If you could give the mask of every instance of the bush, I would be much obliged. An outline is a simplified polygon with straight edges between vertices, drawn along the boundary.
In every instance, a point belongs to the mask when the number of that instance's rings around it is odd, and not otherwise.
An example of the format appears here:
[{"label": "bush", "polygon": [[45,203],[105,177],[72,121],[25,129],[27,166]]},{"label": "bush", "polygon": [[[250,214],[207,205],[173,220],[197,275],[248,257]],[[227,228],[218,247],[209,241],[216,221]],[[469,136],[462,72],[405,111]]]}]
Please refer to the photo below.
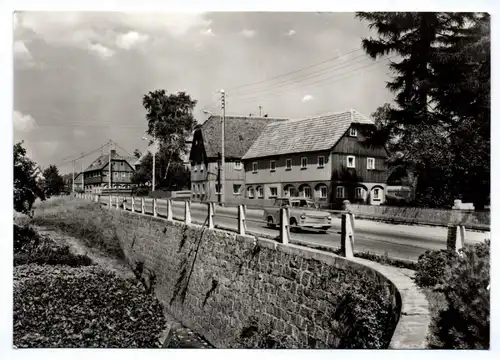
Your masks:
[{"label": "bush", "polygon": [[113,213],[100,207],[99,204],[80,201],[73,199],[60,199],[53,202],[46,202],[39,207],[33,221],[36,225],[53,227],[71,235],[80,238],[86,246],[102,250],[120,259],[124,259],[125,257],[116,233],[116,226],[113,222]]},{"label": "bush", "polygon": [[99,348],[155,348],[159,346],[159,337],[165,326],[165,321],[160,303],[151,296],[145,294],[141,285],[120,278],[110,272],[95,266],[76,268],[61,266],[22,265],[14,268],[14,345],[18,347],[53,348],[78,348],[82,347]]},{"label": "bush", "polygon": [[429,287],[431,288],[437,285],[442,284],[444,280],[445,270],[450,267],[456,261],[457,257],[455,252],[448,250],[441,250],[435,251],[427,250],[424,254],[420,255],[416,266],[415,283],[419,286],[424,288]]},{"label": "bush", "polygon": [[444,270],[443,281],[437,285],[435,291],[443,294],[447,304],[447,309],[442,310],[434,320],[433,333],[436,342],[429,345],[434,348],[457,349],[490,349],[490,294],[487,288],[490,283],[490,243],[488,242],[464,249],[453,264]]},{"label": "bush", "polygon": [[87,266],[92,264],[92,260],[88,257],[84,255],[76,255],[71,252],[69,246],[58,244],[48,237],[42,237],[31,227],[27,225],[21,227],[14,224],[14,266],[33,263],[38,264],[56,265],[58,264],[79,267],[77,266]]}]

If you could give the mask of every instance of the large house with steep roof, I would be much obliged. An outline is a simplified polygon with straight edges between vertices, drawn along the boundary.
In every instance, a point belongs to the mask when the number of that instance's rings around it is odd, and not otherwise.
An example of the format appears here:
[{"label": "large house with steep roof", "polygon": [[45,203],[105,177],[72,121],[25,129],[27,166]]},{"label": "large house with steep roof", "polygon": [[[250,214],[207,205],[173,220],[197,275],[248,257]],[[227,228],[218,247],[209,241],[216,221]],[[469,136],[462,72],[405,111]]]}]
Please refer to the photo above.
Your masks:
[{"label": "large house with steep roof", "polygon": [[220,184],[220,167],[222,139],[221,116],[211,116],[194,132],[189,159],[191,163],[191,191],[193,200],[204,201],[220,201],[221,187],[224,187],[224,197],[226,202],[236,202],[245,197],[245,172],[242,161],[243,156],[258,137],[263,129],[270,123],[283,121],[286,119],[262,117],[242,116],[225,116],[225,165],[224,170],[225,184]]},{"label": "large house with steep roof", "polygon": [[[100,156],[87,167],[83,173],[83,180],[80,173],[74,184],[81,188],[81,183],[83,182],[85,192],[99,193],[104,189],[109,188],[109,154],[104,154]],[[111,150],[111,189],[130,189],[132,185],[131,178],[134,172],[133,164],[135,163],[136,159],[135,158],[120,156],[115,150]]]},{"label": "large house with steep roof", "polygon": [[264,200],[284,196],[297,196],[310,199],[317,203],[340,205],[345,200],[358,203],[377,204],[383,203],[388,171],[386,161],[389,155],[383,146],[371,146],[365,143],[367,132],[374,127],[373,121],[354,110],[301,119],[270,123],[261,132],[242,157],[245,171],[245,197],[249,199]]}]

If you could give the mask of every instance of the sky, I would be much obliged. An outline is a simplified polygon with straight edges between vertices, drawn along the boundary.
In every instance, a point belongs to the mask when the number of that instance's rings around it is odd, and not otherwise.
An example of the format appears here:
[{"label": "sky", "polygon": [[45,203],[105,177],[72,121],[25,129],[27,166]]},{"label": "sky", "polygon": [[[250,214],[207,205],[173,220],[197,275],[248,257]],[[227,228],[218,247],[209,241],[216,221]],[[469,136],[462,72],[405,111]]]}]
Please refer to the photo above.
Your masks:
[{"label": "sky", "polygon": [[[218,115],[220,111],[220,88],[226,91],[226,115],[267,114],[271,117],[297,118],[352,109],[369,116],[380,106],[394,98],[384,86],[390,75],[386,59],[372,60],[361,49],[361,38],[372,36],[367,24],[355,18],[353,13],[295,13],[233,12],[203,13],[33,12],[15,12],[14,19],[13,55],[14,59],[13,120],[15,142],[24,140],[29,156],[43,168],[51,164],[57,164],[63,174],[72,170],[71,160],[100,147],[110,139],[118,144],[117,153],[130,155],[135,148],[143,149],[148,145],[142,138],[146,129],[145,111],[142,105],[142,97],[149,91],[164,89],[170,93],[185,91],[198,101],[194,114],[200,124],[208,118],[203,109]],[[77,169],[87,165],[100,155],[99,151],[77,162]]]}]

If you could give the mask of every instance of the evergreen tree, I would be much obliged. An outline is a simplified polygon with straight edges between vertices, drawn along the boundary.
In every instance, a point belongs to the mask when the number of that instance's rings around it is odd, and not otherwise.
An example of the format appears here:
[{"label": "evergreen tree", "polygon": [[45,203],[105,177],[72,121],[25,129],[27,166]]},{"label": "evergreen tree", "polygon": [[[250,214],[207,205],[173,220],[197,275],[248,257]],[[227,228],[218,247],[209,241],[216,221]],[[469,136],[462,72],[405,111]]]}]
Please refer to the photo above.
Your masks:
[{"label": "evergreen tree", "polygon": [[[362,44],[369,57],[375,58],[390,54],[399,58],[389,64],[395,76],[386,86],[395,93],[395,105],[381,109],[387,117],[369,139],[384,144],[391,140],[392,160],[394,166],[405,166],[418,177],[416,199],[420,206],[450,206],[455,198],[471,199],[479,209],[484,205],[489,189],[489,16],[483,14],[469,13],[397,13],[357,13],[357,17],[370,23],[369,27],[376,30],[378,38],[363,39]],[[460,182],[465,173],[472,181]]]},{"label": "evergreen tree", "polygon": [[45,194],[49,197],[53,195],[57,195],[64,190],[65,185],[63,177],[59,173],[58,169],[55,165],[51,165],[43,171],[43,175],[44,179],[43,183],[44,189]]}]

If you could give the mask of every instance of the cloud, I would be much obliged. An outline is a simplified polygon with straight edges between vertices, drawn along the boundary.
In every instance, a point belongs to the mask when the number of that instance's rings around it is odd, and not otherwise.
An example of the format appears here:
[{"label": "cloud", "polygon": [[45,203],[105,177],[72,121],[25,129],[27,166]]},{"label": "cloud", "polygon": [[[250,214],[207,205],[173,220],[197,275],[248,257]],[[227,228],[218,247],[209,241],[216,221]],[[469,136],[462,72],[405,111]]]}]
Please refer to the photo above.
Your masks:
[{"label": "cloud", "polygon": [[304,96],[303,96],[301,100],[303,102],[307,102],[312,100],[315,98],[312,95],[308,94]]},{"label": "cloud", "polygon": [[73,132],[74,136],[77,137],[82,137],[86,135],[86,132],[84,130],[80,129],[74,129]]},{"label": "cloud", "polygon": [[89,45],[88,49],[93,52],[95,53],[104,59],[108,58],[114,55],[114,51],[98,43],[97,44],[93,44]]},{"label": "cloud", "polygon": [[215,36],[215,35],[212,30],[211,28],[207,28],[209,29],[201,30],[200,29],[200,34],[206,36]]},{"label": "cloud", "polygon": [[287,34],[288,36],[292,36],[297,33],[296,32],[296,31],[292,29],[290,29]]},{"label": "cloud", "polygon": [[24,114],[19,111],[15,110],[13,114],[13,120],[14,128],[16,131],[23,132],[28,132],[34,129],[36,125],[36,121],[35,120],[32,116],[28,114]]},{"label": "cloud", "polygon": [[137,45],[146,42],[149,38],[149,36],[145,34],[141,34],[135,31],[131,31],[129,32],[124,34],[118,35],[116,41],[116,45],[120,48],[127,50],[128,50]]},{"label": "cloud", "polygon": [[59,145],[59,143],[55,141],[51,140],[47,140],[49,141],[41,141],[37,143],[37,148],[41,151],[47,156],[53,155],[57,149]]},{"label": "cloud", "polygon": [[256,33],[255,30],[251,30],[245,29],[241,31],[241,34],[245,37],[250,38],[254,37]]},{"label": "cloud", "polygon": [[14,59],[16,63],[17,64],[28,67],[34,66],[35,63],[32,55],[28,49],[23,41],[18,40],[14,42],[13,47]]}]

